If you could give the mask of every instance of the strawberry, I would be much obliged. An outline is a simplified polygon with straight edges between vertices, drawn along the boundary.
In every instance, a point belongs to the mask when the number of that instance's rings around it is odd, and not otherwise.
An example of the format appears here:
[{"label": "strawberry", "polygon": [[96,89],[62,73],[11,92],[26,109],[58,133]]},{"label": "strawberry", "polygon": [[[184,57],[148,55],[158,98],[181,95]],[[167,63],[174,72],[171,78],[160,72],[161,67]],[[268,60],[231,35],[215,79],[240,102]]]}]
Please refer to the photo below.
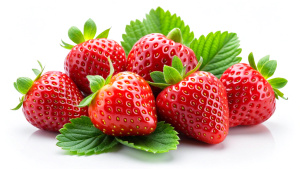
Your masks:
[{"label": "strawberry", "polygon": [[113,72],[113,68],[111,64],[111,72],[106,81],[100,76],[87,76],[91,84],[91,88],[94,93],[89,96],[80,103],[80,107],[89,105],[89,116],[93,124],[104,133],[108,135],[119,136],[127,136],[146,135],[152,133],[156,128],[157,121],[155,104],[155,100],[150,87],[146,81],[143,78],[136,74],[131,72],[122,72],[115,75],[111,78]]},{"label": "strawberry", "polygon": [[34,69],[33,70],[37,76],[33,82],[30,78],[24,77],[18,78],[16,82],[14,82],[14,86],[23,96],[20,100],[19,105],[12,110],[18,110],[23,104],[23,112],[28,122],[34,126],[40,129],[51,131],[57,131],[63,127],[63,125],[70,122],[70,119],[76,118],[84,115],[88,115],[87,107],[79,108],[76,106],[83,100],[83,96],[73,81],[65,74],[61,72],[57,71],[49,71],[41,75],[44,69],[40,63],[41,71]]},{"label": "strawberry", "polygon": [[287,84],[287,80],[283,78],[277,78],[266,80],[273,75],[275,71],[277,64],[276,60],[269,60],[269,55],[261,59],[256,66],[252,53],[251,52],[248,58],[250,65],[243,63],[236,64],[227,69],[223,74],[220,79],[224,85],[226,89],[228,97],[229,106],[230,114],[229,123],[230,121],[230,127],[241,125],[254,125],[259,124],[265,121],[270,118],[273,114],[276,107],[276,103],[275,98],[281,97],[286,99],[283,95],[278,89],[283,87]]},{"label": "strawberry", "polygon": [[88,75],[100,75],[106,78],[109,74],[109,66],[107,58],[110,57],[114,67],[116,73],[120,72],[125,71],[126,67],[126,58],[124,49],[119,45],[116,41],[107,39],[108,33],[110,29],[108,29],[103,32],[94,39],[93,39],[96,33],[96,25],[93,20],[89,19],[84,26],[84,36],[79,29],[75,27],[71,27],[68,33],[71,40],[78,45],[73,46],[62,41],[63,45],[61,46],[67,49],[71,49],[65,60],[64,67],[66,73],[75,83],[81,91],[88,95],[92,93],[89,87],[89,83],[86,77]]},{"label": "strawberry", "polygon": [[[175,55],[179,57],[185,67],[187,72],[193,69],[197,64],[197,59],[193,51],[189,48],[183,45],[182,42],[181,32],[179,28],[174,28],[167,36],[167,37],[161,34],[157,33],[150,34],[143,37],[138,41],[134,45],[128,56],[127,66],[127,70],[138,74],[148,81],[151,81],[150,73],[153,71],[163,71],[164,64],[165,65],[171,66],[172,60]],[[155,94],[158,94],[159,90],[157,88],[153,88]]]},{"label": "strawberry", "polygon": [[229,115],[228,105],[226,91],[223,85],[215,76],[210,73],[196,70],[199,68],[202,61],[202,57],[196,68],[184,75],[182,70],[183,66],[179,58],[178,57],[174,57],[171,67],[165,65],[163,73],[161,72],[153,72],[150,74],[155,83],[150,82],[153,86],[164,88],[164,90],[156,97],[156,103],[159,118],[173,125],[176,130],[184,134],[197,140],[212,144],[216,144],[222,142],[226,137],[228,133],[229,125],[228,119]]}]

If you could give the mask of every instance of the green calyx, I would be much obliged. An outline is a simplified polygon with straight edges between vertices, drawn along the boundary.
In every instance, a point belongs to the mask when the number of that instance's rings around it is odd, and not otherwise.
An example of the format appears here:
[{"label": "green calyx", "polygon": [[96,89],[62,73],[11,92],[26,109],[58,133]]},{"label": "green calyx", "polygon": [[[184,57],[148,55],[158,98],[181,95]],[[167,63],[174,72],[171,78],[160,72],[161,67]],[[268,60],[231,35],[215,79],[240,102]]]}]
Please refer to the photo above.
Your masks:
[{"label": "green calyx", "polygon": [[[83,33],[77,27],[73,26],[68,30],[68,35],[71,40],[76,44],[79,44],[91,39],[94,39],[107,38],[110,30],[112,28],[107,29],[102,32],[95,38],[96,32],[97,32],[97,28],[95,23],[92,19],[88,19],[85,23]],[[61,46],[67,49],[72,49],[74,46],[63,41],[62,42]]]},{"label": "green calyx", "polygon": [[175,28],[173,29],[168,33],[167,38],[171,40],[172,40],[177,43],[181,43],[182,45],[183,41],[182,34],[181,35],[181,30],[179,28]]},{"label": "green calyx", "polygon": [[200,67],[203,61],[202,57],[200,57],[199,61],[195,68],[190,71],[186,73],[186,66],[183,66],[183,65],[180,59],[176,56],[175,55],[172,61],[172,66],[170,66],[164,65],[163,70],[163,72],[158,71],[154,71],[150,73],[151,79],[152,77],[153,82],[148,81],[149,84],[156,87],[163,89],[167,87],[175,84],[179,82],[184,79],[184,78],[197,71]]},{"label": "green calyx", "polygon": [[285,100],[287,100],[288,99],[284,97],[284,95],[279,89],[284,87],[287,83],[289,81],[284,78],[279,78],[281,77],[270,79],[269,79],[275,72],[277,65],[277,61],[275,60],[269,60],[269,57],[271,56],[268,55],[260,59],[256,65],[254,58],[253,53],[250,53],[248,57],[248,60],[251,67],[256,70],[260,72],[262,75],[271,85],[275,94],[276,99],[280,99],[278,98],[280,97]]},{"label": "green calyx", "polygon": [[23,95],[19,100],[20,102],[16,107],[11,110],[17,110],[21,107],[24,100],[25,96],[32,86],[34,82],[35,81],[40,78],[44,69],[44,68],[40,62],[38,60],[39,65],[41,70],[36,69],[32,69],[34,73],[36,76],[37,77],[33,80],[27,77],[22,77],[18,78],[16,82],[14,82],[14,86],[17,91]]},{"label": "green calyx", "polygon": [[111,61],[109,57],[108,56],[108,60],[110,67],[110,72],[106,79],[105,80],[102,76],[96,75],[88,75],[87,77],[88,81],[89,79],[90,85],[91,90],[93,93],[82,100],[78,106],[78,107],[82,107],[89,106],[90,104],[96,96],[100,90],[102,88],[106,85],[109,84],[111,79],[114,72],[114,68]]}]

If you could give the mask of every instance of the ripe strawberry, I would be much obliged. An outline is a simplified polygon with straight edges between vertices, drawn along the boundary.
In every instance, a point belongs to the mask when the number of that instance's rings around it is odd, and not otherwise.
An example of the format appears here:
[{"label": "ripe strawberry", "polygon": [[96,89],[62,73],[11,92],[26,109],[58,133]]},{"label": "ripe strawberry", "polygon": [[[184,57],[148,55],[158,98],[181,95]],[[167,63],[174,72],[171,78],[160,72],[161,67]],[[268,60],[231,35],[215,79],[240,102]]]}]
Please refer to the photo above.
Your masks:
[{"label": "ripe strawberry", "polygon": [[285,99],[282,94],[278,89],[283,87],[287,84],[287,80],[283,78],[277,78],[266,80],[274,74],[277,64],[275,60],[269,60],[269,56],[264,57],[259,61],[256,67],[254,59],[251,52],[248,58],[250,65],[243,63],[236,64],[227,69],[223,74],[220,79],[226,88],[228,98],[230,114],[230,128],[239,125],[255,125],[263,122],[270,118],[273,114],[276,107],[275,96],[278,100],[278,96],[279,96]]},{"label": "ripe strawberry", "polygon": [[73,80],[80,90],[86,94],[90,94],[92,93],[89,87],[89,83],[86,77],[88,75],[100,75],[106,78],[109,74],[109,64],[107,58],[110,57],[114,67],[116,73],[120,72],[125,71],[126,67],[126,58],[124,50],[116,41],[107,39],[108,33],[110,29],[108,29],[103,32],[94,39],[93,39],[96,33],[96,26],[94,22],[90,19],[85,23],[84,30],[84,36],[79,29],[75,27],[71,27],[69,30],[69,36],[72,41],[78,45],[73,46],[61,41],[65,46],[61,46],[67,49],[71,49],[65,60],[64,66],[66,74]]},{"label": "ripe strawberry", "polygon": [[152,133],[156,128],[157,121],[155,105],[155,100],[150,87],[146,81],[143,78],[136,74],[131,72],[122,72],[115,75],[111,78],[112,73],[106,80],[100,76],[87,76],[91,84],[91,88],[94,93],[83,100],[79,106],[84,106],[89,105],[89,116],[94,125],[104,133],[108,135],[119,136],[127,136],[146,135]]},{"label": "ripe strawberry", "polygon": [[44,69],[39,62],[41,67],[41,71],[33,68],[34,72],[37,76],[35,80],[33,81],[29,78],[24,77],[18,78],[14,85],[17,91],[24,95],[20,100],[19,105],[12,110],[18,110],[23,104],[23,112],[28,122],[30,122],[34,126],[40,129],[52,131],[58,131],[65,124],[70,122],[70,119],[79,117],[83,115],[88,115],[87,107],[79,108],[76,106],[84,99],[81,93],[72,80],[65,74],[61,72],[57,71],[49,71],[41,75]]},{"label": "ripe strawberry", "polygon": [[[146,81],[151,81],[150,73],[154,71],[162,71],[165,64],[166,65],[171,66],[172,60],[175,55],[179,57],[186,69],[187,72],[193,69],[197,64],[197,60],[195,55],[193,51],[189,48],[181,44],[182,42],[181,32],[177,27],[169,33],[167,37],[161,34],[157,33],[150,34],[143,37],[138,41],[136,43],[133,47],[128,56],[127,66],[127,70],[135,73],[143,77]],[[153,88],[156,95],[159,91],[157,88]]]},{"label": "ripe strawberry", "polygon": [[[156,83],[149,83],[158,87],[166,87],[158,96],[156,99],[156,103],[159,117],[174,126],[176,130],[186,135],[198,140],[211,144],[216,144],[222,142],[226,137],[228,133],[229,125],[228,119],[229,115],[228,104],[226,95],[226,91],[223,85],[215,76],[210,73],[196,70],[200,68],[201,60],[197,66],[197,67],[183,76],[182,71],[182,66],[175,66],[181,61],[176,57],[174,57],[172,65],[174,67],[164,66],[164,73],[155,72],[151,73],[151,76]],[[163,80],[156,77],[163,77],[165,80],[165,85],[161,85]]]}]

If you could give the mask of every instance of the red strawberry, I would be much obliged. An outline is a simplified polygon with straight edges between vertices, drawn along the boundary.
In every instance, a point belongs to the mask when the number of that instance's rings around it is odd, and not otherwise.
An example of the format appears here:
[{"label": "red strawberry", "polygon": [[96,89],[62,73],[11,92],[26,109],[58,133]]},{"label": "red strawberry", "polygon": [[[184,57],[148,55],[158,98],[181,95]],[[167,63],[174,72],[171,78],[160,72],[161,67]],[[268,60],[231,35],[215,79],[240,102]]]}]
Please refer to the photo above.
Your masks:
[{"label": "red strawberry", "polygon": [[18,110],[23,104],[23,112],[28,122],[29,122],[34,126],[40,129],[52,131],[58,131],[65,124],[70,122],[70,119],[79,117],[83,115],[88,115],[87,107],[79,108],[76,106],[84,99],[81,93],[72,80],[65,74],[61,72],[57,71],[51,71],[47,72],[42,75],[43,68],[39,62],[42,70],[33,69],[35,74],[37,75],[36,79],[33,81],[29,78],[24,77],[18,78],[14,85],[17,91],[24,95],[20,100],[20,104],[13,110]]},{"label": "red strawberry", "polygon": [[228,119],[229,115],[228,104],[226,95],[226,91],[223,85],[215,76],[210,73],[201,71],[195,71],[200,67],[199,63],[196,68],[182,77],[182,66],[177,66],[176,62],[177,57],[174,57],[172,65],[174,67],[164,66],[164,75],[154,75],[159,72],[152,72],[150,77],[154,77],[153,81],[159,83],[149,83],[159,87],[163,83],[157,77],[164,77],[165,81],[165,89],[160,93],[156,99],[156,103],[159,117],[174,126],[176,130],[186,135],[198,140],[211,144],[216,144],[222,142],[226,137],[228,133],[229,125]]},{"label": "red strawberry", "polygon": [[113,76],[110,81],[110,76],[105,80],[100,76],[87,76],[91,83],[91,88],[94,93],[86,98],[79,106],[84,106],[89,105],[89,116],[94,125],[104,133],[108,135],[119,136],[123,136],[146,135],[152,133],[156,128],[157,121],[155,105],[155,100],[150,87],[146,81],[143,78],[136,74],[131,72],[122,72]]},{"label": "red strawberry", "polygon": [[[157,33],[150,34],[143,37],[138,41],[136,43],[133,47],[128,56],[127,69],[128,70],[140,75],[147,81],[151,81],[150,73],[154,71],[162,71],[164,66],[167,65],[171,66],[172,60],[175,55],[179,57],[186,69],[187,72],[193,69],[197,64],[197,60],[195,55],[193,51],[189,48],[181,44],[182,42],[181,32],[177,27],[169,33],[167,37],[161,34]],[[154,93],[161,91],[154,88]]]},{"label": "red strawberry", "polygon": [[103,32],[94,39],[93,39],[96,33],[96,26],[94,22],[90,19],[85,23],[84,30],[84,36],[79,29],[75,27],[71,27],[69,30],[69,36],[72,41],[78,45],[73,46],[66,43],[62,41],[64,48],[71,49],[65,60],[65,71],[68,76],[73,80],[80,90],[87,94],[91,94],[91,91],[89,87],[89,83],[86,77],[88,75],[100,75],[106,78],[109,74],[109,66],[107,58],[110,57],[114,67],[116,73],[120,72],[125,71],[126,67],[126,58],[124,50],[116,41],[112,40],[106,39],[108,35],[109,29]]},{"label": "red strawberry", "polygon": [[279,96],[285,99],[282,94],[278,89],[283,87],[287,84],[287,80],[283,78],[277,78],[266,80],[274,74],[277,64],[277,62],[273,60],[269,60],[269,56],[264,57],[259,61],[256,67],[254,60],[253,55],[251,52],[249,56],[249,61],[250,65],[243,63],[236,64],[227,69],[223,74],[220,79],[226,88],[228,98],[230,114],[230,128],[239,125],[255,125],[263,122],[270,118],[273,114],[276,108],[276,104],[275,97],[277,98]]}]

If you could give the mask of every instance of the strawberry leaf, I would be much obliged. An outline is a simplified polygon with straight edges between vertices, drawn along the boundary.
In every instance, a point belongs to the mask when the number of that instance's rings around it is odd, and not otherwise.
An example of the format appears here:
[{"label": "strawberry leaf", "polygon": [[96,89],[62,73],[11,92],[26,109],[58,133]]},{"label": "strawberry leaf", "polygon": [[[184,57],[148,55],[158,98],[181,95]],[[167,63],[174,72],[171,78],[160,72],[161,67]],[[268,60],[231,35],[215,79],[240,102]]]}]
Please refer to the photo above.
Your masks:
[{"label": "strawberry leaf", "polygon": [[56,145],[62,148],[62,149],[70,151],[79,154],[95,154],[109,151],[112,148],[118,144],[118,143],[114,137],[106,135],[94,126],[89,117],[83,116],[82,117],[69,120],[72,122],[64,125],[65,126],[61,129],[60,130],[60,134],[56,138],[58,141]]},{"label": "strawberry leaf", "polygon": [[215,33],[211,32],[206,36],[202,35],[199,39],[194,39],[190,45],[190,47],[194,52],[199,62],[199,57],[203,57],[203,63],[200,68],[200,70],[206,71],[213,74],[218,78],[222,75],[225,70],[234,64],[239,63],[242,59],[239,57],[237,57],[241,52],[239,40],[236,34],[234,33],[223,32],[223,34],[219,31]]},{"label": "strawberry leaf", "polygon": [[178,134],[170,124],[163,122],[159,122],[156,129],[152,134],[144,136],[136,136],[120,137],[116,137],[117,141],[126,146],[137,149],[153,153],[162,153],[170,151],[168,150],[173,150],[177,149],[178,142],[179,138],[177,135]]},{"label": "strawberry leaf", "polygon": [[158,7],[157,9],[152,9],[146,16],[146,18],[141,21],[139,20],[131,21],[129,25],[126,26],[125,31],[127,33],[122,35],[123,40],[121,43],[127,55],[130,51],[135,43],[142,37],[148,34],[153,33],[161,33],[166,36],[167,36],[170,31],[175,28],[179,28],[181,31],[183,43],[184,45],[189,46],[189,45],[194,38],[194,33],[190,31],[189,25],[185,25],[184,21],[178,16],[175,14],[172,15],[169,11],[164,11],[162,8]]}]

